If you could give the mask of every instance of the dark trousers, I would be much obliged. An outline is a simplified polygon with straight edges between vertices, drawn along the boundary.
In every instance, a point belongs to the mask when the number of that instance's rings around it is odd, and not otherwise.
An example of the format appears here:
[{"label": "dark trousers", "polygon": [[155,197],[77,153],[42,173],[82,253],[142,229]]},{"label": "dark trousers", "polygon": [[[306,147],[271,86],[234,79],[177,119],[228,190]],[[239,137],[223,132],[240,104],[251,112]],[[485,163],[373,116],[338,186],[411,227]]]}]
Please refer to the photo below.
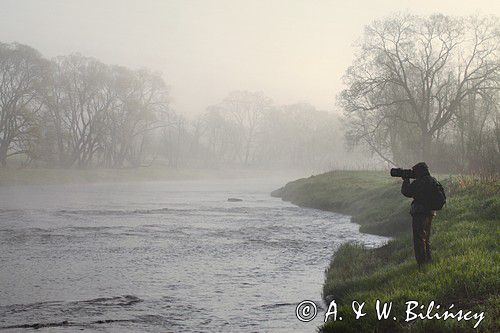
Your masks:
[{"label": "dark trousers", "polygon": [[421,214],[417,215],[413,215],[412,218],[413,240],[415,257],[418,264],[420,265],[431,260],[430,238],[431,228],[431,224],[433,217],[432,215],[426,215]]}]

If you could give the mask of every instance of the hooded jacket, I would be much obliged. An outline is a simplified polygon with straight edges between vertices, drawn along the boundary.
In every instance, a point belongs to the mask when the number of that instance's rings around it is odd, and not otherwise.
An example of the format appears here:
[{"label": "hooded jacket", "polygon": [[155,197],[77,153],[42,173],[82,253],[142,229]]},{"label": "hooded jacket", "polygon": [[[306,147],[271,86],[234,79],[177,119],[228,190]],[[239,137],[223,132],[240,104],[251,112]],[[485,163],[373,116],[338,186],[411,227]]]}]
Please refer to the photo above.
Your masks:
[{"label": "hooded jacket", "polygon": [[435,211],[431,210],[424,205],[424,199],[429,182],[430,183],[436,182],[436,179],[431,176],[428,169],[427,165],[422,162],[416,165],[412,168],[415,172],[417,178],[412,182],[408,179],[404,179],[401,190],[401,192],[404,196],[409,197],[414,199],[411,205],[410,213],[413,217],[413,215],[435,215]]}]

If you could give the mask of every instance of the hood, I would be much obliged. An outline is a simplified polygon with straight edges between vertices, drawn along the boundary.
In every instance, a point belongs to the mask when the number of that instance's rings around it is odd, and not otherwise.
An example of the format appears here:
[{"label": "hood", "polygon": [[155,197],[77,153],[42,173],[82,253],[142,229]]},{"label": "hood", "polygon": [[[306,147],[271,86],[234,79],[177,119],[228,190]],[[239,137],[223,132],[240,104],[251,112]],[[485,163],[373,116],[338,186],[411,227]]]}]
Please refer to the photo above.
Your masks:
[{"label": "hood", "polygon": [[413,172],[414,171],[417,178],[420,177],[428,175],[430,175],[428,166],[427,165],[425,162],[420,162],[418,163],[412,167]]}]

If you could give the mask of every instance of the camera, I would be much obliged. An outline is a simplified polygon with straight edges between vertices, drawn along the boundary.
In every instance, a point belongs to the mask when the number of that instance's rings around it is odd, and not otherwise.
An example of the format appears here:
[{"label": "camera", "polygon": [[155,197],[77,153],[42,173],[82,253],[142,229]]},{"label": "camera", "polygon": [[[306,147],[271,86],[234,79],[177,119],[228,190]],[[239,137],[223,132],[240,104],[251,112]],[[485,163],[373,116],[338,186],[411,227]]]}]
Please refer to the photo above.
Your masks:
[{"label": "camera", "polygon": [[392,177],[411,178],[416,178],[415,172],[411,169],[393,168],[390,170],[390,174]]}]

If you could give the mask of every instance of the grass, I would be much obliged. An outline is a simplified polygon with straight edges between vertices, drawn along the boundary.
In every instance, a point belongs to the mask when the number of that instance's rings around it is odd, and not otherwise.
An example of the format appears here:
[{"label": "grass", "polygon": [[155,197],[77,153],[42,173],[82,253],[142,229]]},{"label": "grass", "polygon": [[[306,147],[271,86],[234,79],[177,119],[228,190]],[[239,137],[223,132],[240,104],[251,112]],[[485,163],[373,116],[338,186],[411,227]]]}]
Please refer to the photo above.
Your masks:
[{"label": "grass", "polygon": [[362,171],[358,172],[340,171],[334,171],[317,176],[313,176],[288,183],[286,186],[273,192],[272,195],[277,196],[298,205],[353,215],[353,222],[360,224],[360,231],[388,236],[393,236],[406,231],[411,220],[408,214],[409,209],[407,200],[403,200],[400,190],[401,181],[389,177],[384,173]]},{"label": "grass", "polygon": [[[343,321],[330,321],[319,329],[324,332],[471,332],[475,321],[437,320],[416,320],[405,324],[405,302],[412,299],[426,305],[433,300],[447,310],[452,303],[458,309],[485,312],[485,317],[478,328],[479,332],[499,332],[500,286],[499,220],[500,214],[500,182],[496,180],[483,181],[469,177],[452,176],[440,179],[448,193],[448,203],[434,220],[431,240],[433,252],[433,262],[419,269],[415,263],[410,232],[409,200],[399,193],[401,181],[376,172],[330,172],[325,174],[295,181],[272,193],[299,205],[351,214],[363,232],[396,236],[387,245],[376,249],[368,249],[359,244],[347,244],[342,246],[333,257],[330,265],[326,272],[323,294],[324,300],[336,299]],[[394,302],[392,312],[398,319],[377,321],[374,309],[376,299]],[[351,300],[366,301],[365,309],[371,309],[364,318],[355,320],[352,314]]]}]

